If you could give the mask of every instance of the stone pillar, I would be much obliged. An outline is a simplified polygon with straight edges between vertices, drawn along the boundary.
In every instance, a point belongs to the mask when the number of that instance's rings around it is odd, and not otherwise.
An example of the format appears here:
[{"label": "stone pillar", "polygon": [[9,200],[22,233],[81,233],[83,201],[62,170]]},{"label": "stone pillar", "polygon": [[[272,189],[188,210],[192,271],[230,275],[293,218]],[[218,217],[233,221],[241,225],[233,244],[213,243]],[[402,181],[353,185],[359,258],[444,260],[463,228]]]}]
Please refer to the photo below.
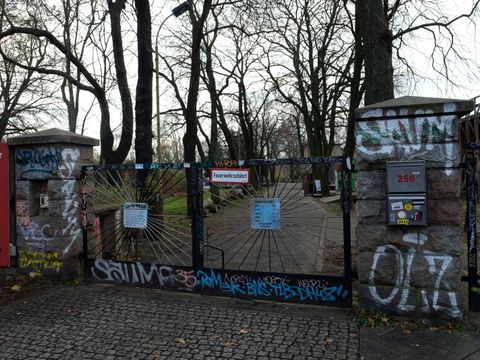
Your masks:
[{"label": "stone pillar", "polygon": [[37,271],[67,280],[81,276],[82,229],[81,192],[79,179],[82,165],[93,164],[93,147],[99,144],[98,140],[58,129],[51,129],[8,139],[8,144],[13,148],[12,156],[15,160],[15,198],[16,232],[15,237],[18,259],[17,265],[21,271]]},{"label": "stone pillar", "polygon": [[[460,257],[463,232],[460,215],[460,151],[458,143],[457,122],[459,117],[473,110],[474,105],[472,101],[410,97],[404,97],[368,106],[357,110],[356,135],[357,203],[358,224],[356,230],[359,252],[358,266],[359,280],[359,306],[407,316],[434,316],[457,319],[462,317],[462,308],[460,292],[461,278],[461,262]],[[405,160],[425,160],[427,169],[428,226],[387,226],[387,216],[386,161],[400,161]]]}]

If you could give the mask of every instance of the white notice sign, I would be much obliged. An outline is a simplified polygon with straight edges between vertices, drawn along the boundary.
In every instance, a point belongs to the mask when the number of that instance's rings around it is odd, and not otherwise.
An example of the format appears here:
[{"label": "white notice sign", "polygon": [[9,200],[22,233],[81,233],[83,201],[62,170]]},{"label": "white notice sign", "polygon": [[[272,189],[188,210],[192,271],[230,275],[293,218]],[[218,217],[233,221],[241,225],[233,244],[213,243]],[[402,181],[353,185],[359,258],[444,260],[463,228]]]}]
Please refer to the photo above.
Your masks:
[{"label": "white notice sign", "polygon": [[123,224],[125,228],[132,228],[143,229],[147,227],[148,207],[147,203],[124,203],[124,209]]},{"label": "white notice sign", "polygon": [[250,184],[250,169],[235,169],[219,168],[211,169],[210,176],[210,182],[217,184]]}]

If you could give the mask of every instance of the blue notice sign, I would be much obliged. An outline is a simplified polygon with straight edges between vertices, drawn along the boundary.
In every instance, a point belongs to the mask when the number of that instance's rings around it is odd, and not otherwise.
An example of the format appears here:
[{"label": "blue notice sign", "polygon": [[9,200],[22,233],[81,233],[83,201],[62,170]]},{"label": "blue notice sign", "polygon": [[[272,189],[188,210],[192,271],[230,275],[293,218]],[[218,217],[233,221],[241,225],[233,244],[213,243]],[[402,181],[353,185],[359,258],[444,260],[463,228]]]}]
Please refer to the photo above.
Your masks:
[{"label": "blue notice sign", "polygon": [[251,229],[280,229],[280,200],[277,198],[255,198],[251,200]]}]

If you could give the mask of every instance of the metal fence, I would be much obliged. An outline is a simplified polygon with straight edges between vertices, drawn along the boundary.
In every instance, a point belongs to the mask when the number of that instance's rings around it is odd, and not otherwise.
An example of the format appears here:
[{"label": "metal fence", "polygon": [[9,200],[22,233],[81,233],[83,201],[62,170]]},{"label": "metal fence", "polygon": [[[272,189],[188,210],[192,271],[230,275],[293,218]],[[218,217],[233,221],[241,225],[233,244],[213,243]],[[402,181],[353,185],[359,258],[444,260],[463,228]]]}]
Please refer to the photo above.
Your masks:
[{"label": "metal fence", "polygon": [[85,273],[91,279],[214,294],[351,307],[350,203],[350,188],[349,165],[344,157],[319,157],[295,159],[231,161],[199,163],[140,164],[113,166],[88,166],[83,168],[83,192]]}]

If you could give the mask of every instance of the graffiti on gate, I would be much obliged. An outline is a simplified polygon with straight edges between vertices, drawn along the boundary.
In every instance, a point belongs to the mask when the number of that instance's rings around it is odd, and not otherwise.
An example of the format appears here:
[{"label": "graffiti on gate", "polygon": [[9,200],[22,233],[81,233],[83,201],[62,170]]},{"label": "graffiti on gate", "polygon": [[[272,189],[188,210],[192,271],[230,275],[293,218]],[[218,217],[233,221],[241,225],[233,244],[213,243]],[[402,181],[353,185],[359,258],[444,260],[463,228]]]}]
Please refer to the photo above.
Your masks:
[{"label": "graffiti on gate", "polygon": [[[445,173],[449,176],[452,172],[451,168],[456,157],[457,148],[454,142],[456,127],[456,120],[457,115],[453,114],[456,110],[456,104],[444,104],[443,112],[452,115],[433,115],[433,111],[429,109],[416,111],[413,118],[408,118],[408,109],[390,110],[385,113],[386,118],[397,116],[402,118],[396,119],[375,120],[369,121],[361,121],[357,123],[356,137],[357,151],[359,155],[370,156],[393,155],[396,151],[396,145],[401,146],[406,155],[422,154],[423,150],[433,150],[434,146],[438,146],[445,162]],[[368,111],[362,115],[362,118],[379,117],[383,115],[382,108]]]},{"label": "graffiti on gate", "polygon": [[[429,239],[425,234],[417,233],[408,233],[403,235],[402,239],[405,243],[413,245],[406,254],[401,252],[396,246],[389,244],[380,246],[376,249],[371,266],[369,276],[369,290],[374,301],[380,305],[386,305],[391,304],[394,300],[398,301],[397,309],[406,312],[411,312],[416,310],[416,296],[412,299],[409,295],[411,290],[410,285],[412,274],[412,265],[416,257],[424,261],[430,275],[435,276],[433,295],[430,300],[425,288],[420,290],[420,297],[421,311],[425,313],[438,312],[445,312],[455,318],[461,317],[462,313],[458,305],[457,294],[453,291],[449,291],[451,288],[445,276],[448,272],[453,264],[453,257],[448,255],[438,254],[426,250],[419,254],[414,247],[425,244]],[[395,254],[397,272],[394,279],[395,283],[389,295],[385,297],[380,296],[378,292],[375,276],[376,271],[381,267],[381,259],[389,254]],[[449,306],[445,304],[440,304],[439,297],[441,288],[446,289]]]},{"label": "graffiti on gate", "polygon": [[168,287],[190,291],[199,291],[206,290],[210,292],[222,293],[228,295],[241,295],[269,299],[304,302],[330,302],[346,300],[350,294],[348,289],[343,284],[329,284],[327,280],[307,279],[292,280],[282,276],[270,275],[263,276],[259,275],[254,277],[249,275],[222,272],[218,272],[213,269],[195,272],[191,269],[179,268],[163,265],[135,263],[126,263],[116,262],[112,260],[96,259],[90,268],[91,275],[95,280],[103,281],[151,286]]},{"label": "graffiti on gate", "polygon": [[169,266],[163,265],[135,263],[123,263],[110,260],[96,259],[90,270],[93,278],[97,280],[121,283],[147,285],[165,287],[174,287],[192,291],[195,288],[197,280],[193,270],[175,269]]},{"label": "graffiti on gate", "polygon": [[76,165],[80,157],[80,150],[77,148],[66,148],[62,150],[59,146],[54,146],[50,147],[41,147],[19,150],[16,151],[16,163],[19,168],[19,176],[24,179],[30,175],[41,174],[48,176],[57,176],[61,178],[67,178],[72,176]]},{"label": "graffiti on gate", "polygon": [[235,160],[223,160],[221,161],[214,161],[214,163],[213,163],[215,167],[224,168],[230,168],[228,167],[234,168],[238,166],[239,166],[239,161]]},{"label": "graffiti on gate", "polygon": [[271,298],[288,301],[293,300],[301,302],[332,302],[341,299],[346,299],[349,294],[348,290],[342,285],[329,285],[324,283],[319,286],[302,286],[298,280],[295,285],[288,281],[277,277],[257,278],[252,277],[246,281],[239,282],[232,279],[226,274],[222,274],[211,269],[208,271],[198,271],[197,276],[197,287],[204,289],[211,289],[220,290],[225,293],[233,295],[247,295],[253,297],[258,297]]},{"label": "graffiti on gate", "polygon": [[34,271],[52,271],[58,273],[61,269],[63,264],[60,258],[58,253],[52,252],[42,252],[26,250],[21,249],[19,252],[19,267],[22,269],[28,269]]}]

